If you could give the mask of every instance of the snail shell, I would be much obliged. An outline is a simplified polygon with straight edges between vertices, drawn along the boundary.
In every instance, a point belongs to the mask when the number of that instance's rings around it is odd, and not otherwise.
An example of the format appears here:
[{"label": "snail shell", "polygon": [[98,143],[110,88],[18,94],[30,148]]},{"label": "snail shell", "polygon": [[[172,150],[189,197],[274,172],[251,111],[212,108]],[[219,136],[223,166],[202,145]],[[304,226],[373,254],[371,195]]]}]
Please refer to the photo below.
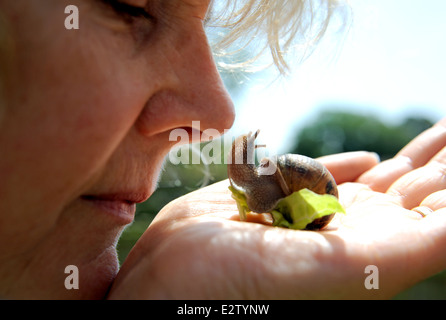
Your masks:
[{"label": "snail shell", "polygon": [[[271,212],[281,199],[295,192],[305,188],[319,194],[331,194],[338,198],[338,192],[336,183],[330,172],[319,162],[311,158],[302,155],[292,154],[287,154],[275,157],[262,159],[258,167],[255,166],[254,161],[255,140],[259,132],[258,130],[254,135],[243,135],[235,140],[232,147],[228,167],[228,174],[231,185],[236,189],[244,192],[249,210],[258,213],[264,213]],[[305,229],[312,230],[320,229],[326,226],[334,216],[334,213],[315,220],[311,223],[307,225]]]}]

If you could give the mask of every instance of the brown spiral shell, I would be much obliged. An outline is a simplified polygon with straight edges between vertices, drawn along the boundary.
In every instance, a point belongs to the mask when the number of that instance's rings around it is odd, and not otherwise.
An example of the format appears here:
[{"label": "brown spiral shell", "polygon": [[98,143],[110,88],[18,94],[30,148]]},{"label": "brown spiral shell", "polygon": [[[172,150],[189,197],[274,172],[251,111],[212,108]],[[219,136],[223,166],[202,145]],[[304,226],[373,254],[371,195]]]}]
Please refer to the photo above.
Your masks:
[{"label": "brown spiral shell", "polygon": [[[276,179],[283,180],[288,189],[283,192],[288,195],[300,190],[306,188],[318,194],[331,194],[338,198],[338,194],[337,185],[331,173],[319,162],[311,158],[305,156],[294,154],[288,154],[277,157],[277,163],[278,169],[276,173]],[[331,214],[320,218],[307,225],[305,229],[311,230],[320,229],[327,225],[331,221],[335,214]],[[284,182],[278,182],[282,184]]]}]

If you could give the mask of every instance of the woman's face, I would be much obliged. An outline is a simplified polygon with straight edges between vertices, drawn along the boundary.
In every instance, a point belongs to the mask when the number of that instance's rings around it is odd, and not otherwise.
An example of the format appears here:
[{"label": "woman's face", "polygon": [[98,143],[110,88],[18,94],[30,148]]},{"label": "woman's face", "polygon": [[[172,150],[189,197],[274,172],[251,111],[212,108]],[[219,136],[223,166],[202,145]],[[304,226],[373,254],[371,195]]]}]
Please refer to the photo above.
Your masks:
[{"label": "woman's face", "polygon": [[[135,203],[145,201],[154,190],[162,162],[169,149],[177,141],[169,142],[169,132],[177,127],[191,130],[192,121],[199,120],[201,129],[212,128],[222,131],[232,125],[234,114],[232,105],[215,67],[203,27],[203,22],[210,0],[121,0],[122,6],[115,1],[91,0],[18,0],[0,2],[0,9],[14,43],[11,70],[5,77],[6,89],[0,108],[0,267],[1,297],[24,297],[22,291],[30,297],[71,297],[101,298],[118,270],[115,243],[121,231],[133,219]],[[79,272],[79,290],[67,290],[64,286],[66,265],[77,265]],[[79,10],[79,29],[67,30],[64,24],[67,5],[76,5]],[[142,15],[143,6],[152,17],[148,19]]]}]

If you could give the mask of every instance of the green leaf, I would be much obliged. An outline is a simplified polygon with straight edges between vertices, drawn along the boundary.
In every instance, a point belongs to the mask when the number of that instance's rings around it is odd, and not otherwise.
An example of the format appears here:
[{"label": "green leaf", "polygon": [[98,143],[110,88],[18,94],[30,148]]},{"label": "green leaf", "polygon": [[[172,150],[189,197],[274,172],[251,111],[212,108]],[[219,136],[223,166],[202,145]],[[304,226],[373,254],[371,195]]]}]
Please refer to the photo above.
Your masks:
[{"label": "green leaf", "polygon": [[[302,189],[299,191],[295,192],[289,196],[281,199],[271,213],[274,226],[299,230],[304,229],[308,224],[321,217],[335,213],[345,213],[344,209],[335,196],[327,194],[321,195],[315,193],[307,189]],[[236,201],[241,220],[245,221],[247,217],[247,213],[251,211],[248,207],[244,193],[230,186],[229,189],[232,193],[232,196]]]},{"label": "green leaf", "polygon": [[236,201],[239,212],[241,222],[242,221],[246,221],[247,217],[247,213],[251,212],[250,211],[247,204],[246,199],[246,198],[243,192],[237,190],[231,186],[229,186],[229,190],[230,190],[232,194],[232,198]]},{"label": "green leaf", "polygon": [[344,209],[335,196],[327,194],[321,195],[315,193],[307,189],[302,189],[279,201],[276,207],[271,213],[274,220],[273,225],[287,228],[300,230],[305,228],[308,224],[321,217],[335,213],[345,213]]}]

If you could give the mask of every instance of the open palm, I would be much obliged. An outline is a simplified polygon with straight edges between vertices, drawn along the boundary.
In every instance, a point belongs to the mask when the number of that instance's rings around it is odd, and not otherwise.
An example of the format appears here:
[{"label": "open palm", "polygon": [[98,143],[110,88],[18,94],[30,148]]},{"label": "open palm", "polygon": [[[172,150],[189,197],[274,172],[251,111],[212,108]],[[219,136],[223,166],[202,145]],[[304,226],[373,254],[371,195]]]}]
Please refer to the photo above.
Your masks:
[{"label": "open palm", "polygon": [[[417,282],[446,268],[446,175],[446,118],[415,139],[392,159],[378,164],[375,155],[365,152],[347,153],[319,158],[332,173],[338,183],[340,199],[346,210],[346,215],[337,214],[335,218],[323,231],[299,231],[272,227],[269,215],[250,214],[247,222],[239,222],[237,206],[229,193],[227,180],[186,195],[168,204],[159,214],[131,251],[111,289],[109,297],[143,299],[161,298],[194,299],[260,299],[389,298]],[[375,290],[365,287],[366,269],[369,265],[376,266]],[[423,205],[434,211],[425,217],[410,209]]]}]

